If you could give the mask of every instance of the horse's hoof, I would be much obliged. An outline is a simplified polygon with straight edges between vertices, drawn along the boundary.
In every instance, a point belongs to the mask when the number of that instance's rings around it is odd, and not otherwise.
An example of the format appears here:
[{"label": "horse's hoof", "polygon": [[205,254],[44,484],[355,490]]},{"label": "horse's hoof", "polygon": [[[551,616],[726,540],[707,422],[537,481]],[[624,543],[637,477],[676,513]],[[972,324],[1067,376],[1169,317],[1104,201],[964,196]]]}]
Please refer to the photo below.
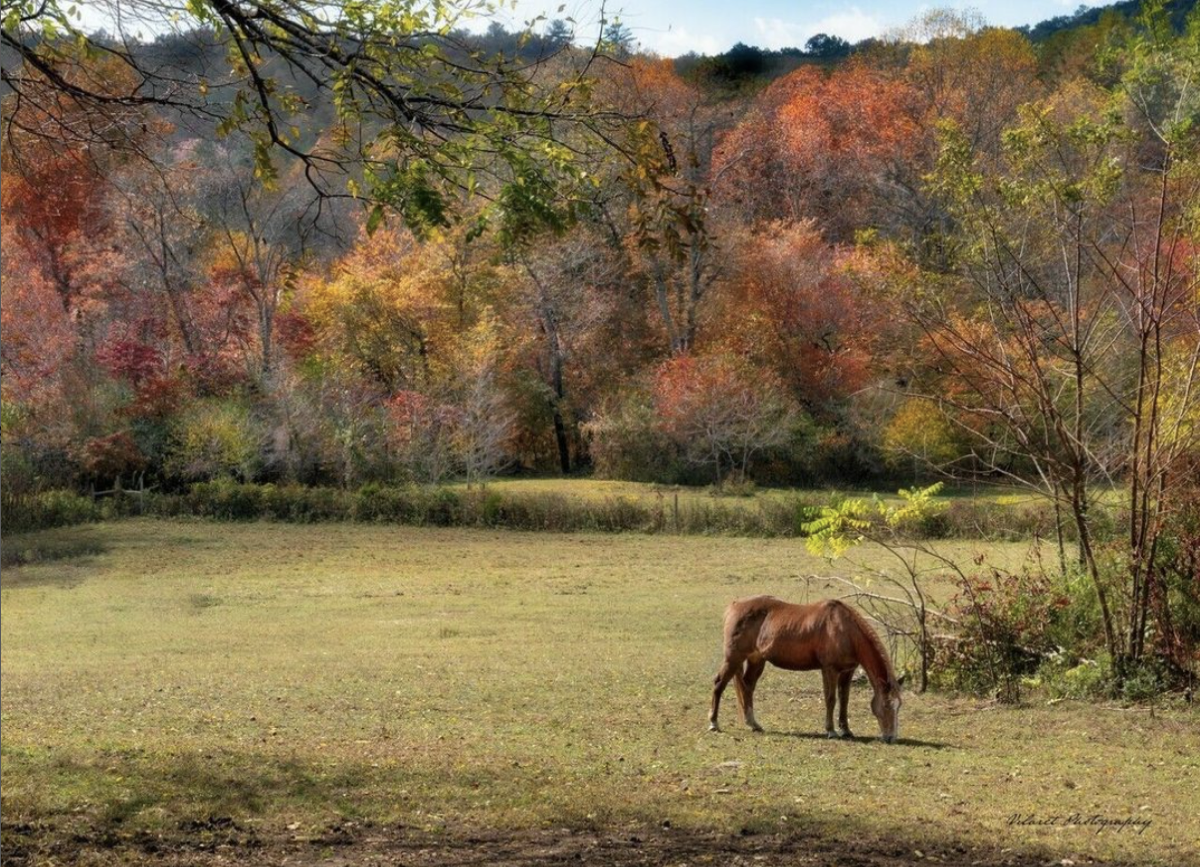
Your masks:
[{"label": "horse's hoof", "polygon": [[708,729],[709,732],[719,733],[720,729],[716,722],[710,722]]},{"label": "horse's hoof", "polygon": [[753,723],[749,726],[752,732],[761,733],[765,731],[762,726],[756,723]]},{"label": "horse's hoof", "polygon": [[827,730],[826,735],[827,739],[840,739],[841,735],[837,732],[833,730]]},{"label": "horse's hoof", "polygon": [[851,731],[847,728],[842,730],[840,737],[845,738],[852,738],[854,737]]}]

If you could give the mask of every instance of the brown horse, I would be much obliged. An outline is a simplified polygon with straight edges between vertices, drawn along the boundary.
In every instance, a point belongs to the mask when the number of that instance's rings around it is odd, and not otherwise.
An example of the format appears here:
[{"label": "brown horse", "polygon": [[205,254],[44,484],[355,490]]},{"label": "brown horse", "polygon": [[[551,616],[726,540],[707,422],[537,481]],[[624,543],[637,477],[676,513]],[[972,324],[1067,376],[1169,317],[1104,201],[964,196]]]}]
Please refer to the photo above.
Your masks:
[{"label": "brown horse", "polygon": [[[710,717],[710,730],[718,731],[718,713],[721,696],[730,679],[734,679],[744,720],[753,731],[762,731],[753,714],[753,693],[767,662],[786,670],[822,670],[826,708],[826,733],[831,738],[851,736],[846,715],[850,682],[856,668],[861,664],[875,692],[870,706],[880,725],[882,740],[891,744],[899,737],[899,712],[901,704],[901,681],[896,678],[889,658],[877,634],[856,609],[836,599],[808,605],[791,604],[770,596],[759,596],[733,601],[726,610],[724,625],[724,661],[715,678]],[[833,727],[834,696],[840,699],[839,732]]]}]

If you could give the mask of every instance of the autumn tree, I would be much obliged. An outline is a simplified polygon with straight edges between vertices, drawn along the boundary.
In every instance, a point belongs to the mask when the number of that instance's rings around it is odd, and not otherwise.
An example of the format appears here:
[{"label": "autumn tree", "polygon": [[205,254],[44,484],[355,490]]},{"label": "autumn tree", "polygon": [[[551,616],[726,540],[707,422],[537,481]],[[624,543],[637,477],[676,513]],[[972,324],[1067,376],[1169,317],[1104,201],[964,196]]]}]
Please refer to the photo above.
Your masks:
[{"label": "autumn tree", "polygon": [[530,343],[534,356],[533,365],[541,382],[552,428],[559,469],[565,474],[571,471],[573,452],[578,450],[578,406],[572,385],[580,380],[579,352],[588,335],[604,315],[602,296],[619,274],[618,264],[605,246],[595,244],[590,232],[578,231],[554,240],[544,239],[534,247],[516,250],[510,254],[521,277],[518,315],[533,324],[536,336]]},{"label": "autumn tree", "polygon": [[238,153],[219,148],[211,154],[201,212],[212,227],[210,280],[239,292],[254,312],[259,356],[259,376],[269,381],[276,364],[274,346],[275,320],[285,293],[292,287],[296,271],[303,266],[319,236],[334,237],[339,224],[334,215],[304,184],[292,182],[285,187],[267,187],[260,183],[252,166],[241,159]]},{"label": "autumn tree", "polygon": [[615,82],[627,89],[621,97],[630,114],[648,118],[632,130],[629,151],[637,156],[625,179],[633,191],[627,240],[636,273],[648,284],[671,353],[685,353],[696,341],[702,306],[721,270],[721,249],[710,213],[714,150],[719,134],[729,124],[728,112],[696,86],[678,78],[669,61],[638,59]]},{"label": "autumn tree", "polygon": [[452,475],[456,466],[455,453],[455,438],[460,418],[455,408],[417,391],[403,390],[388,399],[388,440],[407,476],[415,481],[433,484],[441,482]]},{"label": "autumn tree", "polygon": [[465,335],[458,350],[453,392],[457,400],[458,419],[454,436],[454,447],[468,485],[484,482],[512,462],[512,442],[515,431],[516,417],[502,383],[504,357],[503,334],[497,322],[491,316],[485,316]]},{"label": "autumn tree", "polygon": [[[1163,603],[1155,553],[1189,454],[1196,448],[1194,418],[1200,361],[1195,202],[1200,199],[1195,122],[1197,106],[1190,84],[1200,73],[1200,19],[1193,16],[1187,35],[1174,41],[1152,7],[1122,54],[1125,71],[1115,95],[1083,83],[1069,85],[1051,98],[1023,109],[1020,124],[1007,131],[999,164],[980,158],[966,133],[956,125],[946,125],[937,181],[959,227],[957,258],[961,279],[940,284],[932,278],[903,301],[945,377],[934,394],[975,441],[975,458],[996,473],[1037,491],[1071,515],[1082,565],[1097,593],[1108,652],[1122,677],[1144,656],[1150,622]],[[1128,513],[1125,579],[1113,585],[1101,564],[1094,518],[1099,492],[1112,483],[1122,488]]]},{"label": "autumn tree", "polygon": [[203,261],[209,231],[198,208],[199,184],[203,168],[194,157],[195,141],[178,147],[165,161],[170,174],[146,172],[141,165],[130,166],[113,179],[110,205],[121,241],[130,252],[124,282],[138,288],[145,288],[164,299],[183,350],[189,356],[198,356],[206,351],[204,335],[193,308],[201,301],[198,290],[205,279]]},{"label": "autumn tree", "polygon": [[779,222],[762,225],[754,233],[742,231],[732,234],[735,250],[715,298],[704,345],[733,351],[765,369],[772,370],[797,401],[814,413],[830,416],[853,394],[868,385],[876,374],[875,355],[891,330],[883,313],[861,286],[842,273],[845,254],[822,238],[814,220],[793,223]]},{"label": "autumn tree", "polygon": [[979,154],[993,155],[999,150],[1001,133],[1016,120],[1017,108],[1040,95],[1035,49],[1025,36],[1013,29],[989,27],[977,13],[940,8],[923,14],[901,31],[906,47],[902,76],[919,94],[927,115],[926,126],[948,118],[955,121]]},{"label": "autumn tree", "polygon": [[299,303],[307,319],[317,331],[321,347],[372,380],[387,393],[425,388],[434,376],[434,345],[451,343],[450,319],[455,313],[450,296],[450,276],[434,246],[422,246],[409,233],[392,228],[379,230],[373,236],[361,235],[354,249],[336,264],[329,279],[309,279]]},{"label": "autumn tree", "polygon": [[774,378],[731,357],[682,355],[668,360],[655,371],[653,388],[654,404],[662,428],[690,462],[710,467],[718,487],[732,473],[738,481],[746,480],[753,458],[764,451],[786,444],[793,435],[798,417],[796,408]]},{"label": "autumn tree", "polygon": [[805,66],[772,84],[738,127],[721,141],[713,163],[720,196],[752,220],[817,218],[831,241],[847,241],[862,224],[893,226],[911,210],[918,183],[921,150],[925,142],[921,129],[925,107],[917,91],[901,79],[856,61],[827,75],[817,68]]},{"label": "autumn tree", "polygon": [[[19,237],[15,220],[9,218],[6,210],[4,223],[0,231],[0,375],[4,384],[6,402],[27,400],[56,381],[56,373],[72,357],[74,350],[74,329],[52,280],[44,274],[37,259],[30,256],[28,248]],[[5,196],[10,191],[9,180],[4,178]]]}]

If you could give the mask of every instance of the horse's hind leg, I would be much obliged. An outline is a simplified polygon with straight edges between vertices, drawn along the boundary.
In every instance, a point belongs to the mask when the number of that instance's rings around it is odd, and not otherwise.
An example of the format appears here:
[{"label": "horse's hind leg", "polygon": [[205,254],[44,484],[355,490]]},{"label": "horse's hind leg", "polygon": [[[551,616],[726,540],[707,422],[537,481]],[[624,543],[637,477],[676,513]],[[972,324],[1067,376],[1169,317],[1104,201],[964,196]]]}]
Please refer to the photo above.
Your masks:
[{"label": "horse's hind leg", "polygon": [[709,718],[709,731],[719,731],[718,720],[719,707],[722,694],[730,679],[736,675],[740,676],[742,661],[738,659],[735,663],[731,658],[727,658],[714,678],[714,687]]},{"label": "horse's hind leg", "polygon": [[764,730],[757,722],[754,713],[753,702],[756,685],[764,670],[766,663],[761,660],[757,662],[748,662],[744,673],[738,677],[739,695],[741,702],[744,721],[753,731],[760,732]]},{"label": "horse's hind leg", "polygon": [[840,673],[838,679],[839,727],[843,737],[853,737],[848,725],[848,698],[854,669]]}]

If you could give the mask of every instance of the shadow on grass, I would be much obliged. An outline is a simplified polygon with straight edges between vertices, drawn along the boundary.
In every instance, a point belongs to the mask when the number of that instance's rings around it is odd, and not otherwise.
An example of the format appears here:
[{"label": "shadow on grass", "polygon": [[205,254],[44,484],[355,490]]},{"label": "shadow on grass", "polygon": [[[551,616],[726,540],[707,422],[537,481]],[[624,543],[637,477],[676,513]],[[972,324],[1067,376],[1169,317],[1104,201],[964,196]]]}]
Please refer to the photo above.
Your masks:
[{"label": "shadow on grass", "polygon": [[[932,822],[918,828],[902,827],[882,815],[857,816],[800,808],[793,801],[730,808],[710,826],[683,810],[673,825],[670,813],[681,804],[661,804],[666,816],[618,803],[571,802],[550,806],[520,827],[487,827],[469,818],[481,787],[502,798],[525,797],[528,780],[500,765],[451,774],[413,764],[382,771],[365,762],[322,763],[304,758],[229,752],[214,755],[162,756],[115,754],[64,757],[33,767],[20,767],[31,757],[8,752],[5,782],[34,773],[47,778],[15,784],[26,791],[57,790],[45,801],[39,793],[31,803],[5,793],[4,865],[41,863],[104,865],[153,863],[245,865],[275,863],[450,865],[489,864],[529,867],[580,863],[651,867],[697,860],[715,863],[801,863],[815,867],[898,867],[927,859],[941,864],[992,867],[1056,864],[1072,851],[1056,852],[1016,840],[960,839]],[[784,737],[815,738],[811,733],[781,733]],[[399,792],[412,792],[413,798],[399,804]],[[1138,864],[1090,859],[1087,863]],[[1162,863],[1162,851],[1145,862]]]},{"label": "shadow on grass", "polygon": [[[805,740],[813,740],[863,744],[878,743],[880,739],[876,736],[853,735],[849,737],[839,738],[829,738],[824,732],[794,731],[768,731],[764,735],[771,737],[781,737]],[[952,749],[957,749],[957,745],[906,738],[900,738],[897,742],[887,746],[894,748],[914,747],[937,750]]]},{"label": "shadow on grass", "polygon": [[4,570],[0,577],[0,587],[11,589],[27,587],[57,587],[69,589],[82,583],[82,577],[69,571],[55,572],[38,571],[32,573],[19,567],[33,565],[68,562],[73,566],[85,565],[94,557],[104,553],[108,548],[95,533],[85,528],[70,528],[70,530],[20,535],[4,538],[0,547],[0,566]]}]

